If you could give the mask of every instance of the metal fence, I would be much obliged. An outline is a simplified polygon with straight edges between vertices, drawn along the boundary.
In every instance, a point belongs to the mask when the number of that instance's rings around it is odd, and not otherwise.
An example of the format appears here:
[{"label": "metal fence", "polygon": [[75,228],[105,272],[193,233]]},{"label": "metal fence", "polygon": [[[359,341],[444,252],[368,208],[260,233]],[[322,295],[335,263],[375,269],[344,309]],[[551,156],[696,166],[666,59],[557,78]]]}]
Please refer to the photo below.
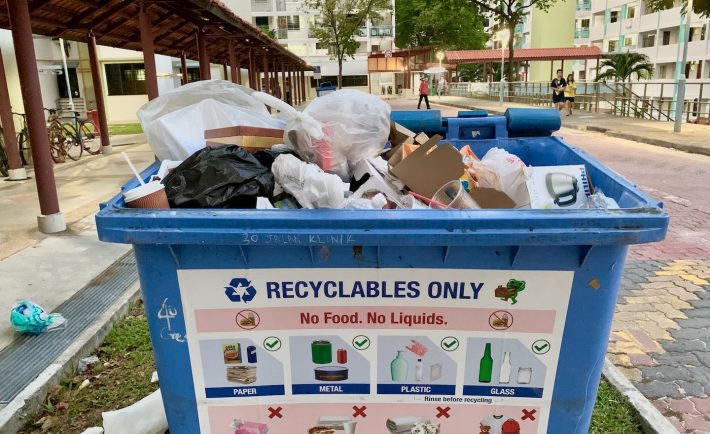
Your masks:
[{"label": "metal fence", "polygon": [[[575,105],[577,109],[595,112],[603,112],[621,116],[666,121],[673,121],[675,117],[677,82],[669,81],[642,81],[630,83],[600,82],[577,82]],[[689,81],[686,85],[686,95],[683,113],[684,121],[709,125],[710,113],[710,81]],[[521,82],[503,83],[504,101],[543,106],[552,106],[550,83],[546,82]],[[450,83],[449,94],[456,96],[498,100],[500,93],[500,83]]]}]

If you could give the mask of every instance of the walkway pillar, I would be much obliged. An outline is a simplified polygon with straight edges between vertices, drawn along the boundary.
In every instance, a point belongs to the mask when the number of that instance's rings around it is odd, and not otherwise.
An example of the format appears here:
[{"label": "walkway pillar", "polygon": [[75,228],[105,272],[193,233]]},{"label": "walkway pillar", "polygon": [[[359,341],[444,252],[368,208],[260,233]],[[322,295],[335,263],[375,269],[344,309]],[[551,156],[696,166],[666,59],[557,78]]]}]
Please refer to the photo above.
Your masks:
[{"label": "walkway pillar", "polygon": [[141,42],[143,52],[146,84],[148,96],[149,100],[155,99],[158,95],[158,88],[154,47],[154,40],[150,18],[145,9],[145,5],[142,3],[139,12],[139,19]]},{"label": "walkway pillar", "polygon": [[287,99],[287,85],[286,80],[286,67],[282,60],[281,65],[281,73],[282,79],[281,77],[282,83],[282,97],[281,99],[286,102],[288,102]]},{"label": "walkway pillar", "polygon": [[207,53],[206,42],[206,37],[203,33],[202,29],[198,28],[196,31],[196,36],[198,48],[198,55],[200,76],[200,80],[211,80],[210,61],[209,57]]},{"label": "walkway pillar", "polygon": [[294,94],[294,106],[296,106],[300,105],[300,87],[298,84],[297,73],[296,68],[297,67],[293,66],[292,73],[292,83]]},{"label": "walkway pillar", "polygon": [[240,74],[239,69],[237,63],[235,50],[233,40],[230,39],[228,47],[229,53],[229,63],[231,71],[231,79],[232,83],[240,84]]},{"label": "walkway pillar", "polygon": [[100,71],[97,50],[96,38],[93,31],[89,31],[89,36],[88,46],[90,67],[96,102],[96,108],[98,112],[99,128],[101,144],[101,152],[104,154],[110,154],[113,150],[110,141],[107,122],[106,109],[104,98],[103,86]]},{"label": "walkway pillar", "polygon": [[293,78],[292,69],[292,65],[287,65],[287,72],[289,87],[289,99],[288,103],[294,106],[296,105],[295,100],[295,88]]},{"label": "walkway pillar", "polygon": [[182,85],[188,84],[189,82],[189,78],[187,66],[187,60],[185,51],[182,51],[180,59],[181,59],[181,65],[182,81]]},{"label": "walkway pillar", "polygon": [[22,165],[12,114],[11,105],[4,65],[1,51],[0,54],[0,121],[2,124],[2,133],[9,164],[9,175],[8,179],[12,181],[19,180],[23,180],[28,178],[26,170]]},{"label": "walkway pillar", "polygon": [[303,99],[304,102],[308,100],[308,97],[306,85],[305,70],[301,70],[301,83]]},{"label": "walkway pillar", "polygon": [[266,53],[265,53],[263,57],[263,61],[264,83],[264,92],[267,93],[271,93],[270,90],[271,89],[270,82],[269,68],[268,61],[268,57]]},{"label": "walkway pillar", "polygon": [[228,67],[226,62],[225,62],[222,64],[223,68],[223,72],[224,80],[228,81],[230,80],[229,76]]},{"label": "walkway pillar", "polygon": [[272,62],[273,85],[274,87],[274,95],[278,98],[282,97],[281,96],[281,89],[279,83],[279,81],[277,63],[276,59],[273,59]]},{"label": "walkway pillar", "polygon": [[66,230],[66,223],[63,215],[60,211],[50,151],[50,146],[44,114],[37,62],[34,48],[29,9],[27,0],[14,0],[6,2],[7,6],[19,75],[20,85],[27,121],[28,132],[32,140],[31,145],[35,176],[38,193],[41,216],[38,216],[38,229],[44,233],[56,233]]},{"label": "walkway pillar", "polygon": [[249,66],[248,73],[249,83],[249,87],[253,89],[256,89],[255,85],[254,76],[254,71],[255,65],[253,52],[250,48],[249,53]]}]

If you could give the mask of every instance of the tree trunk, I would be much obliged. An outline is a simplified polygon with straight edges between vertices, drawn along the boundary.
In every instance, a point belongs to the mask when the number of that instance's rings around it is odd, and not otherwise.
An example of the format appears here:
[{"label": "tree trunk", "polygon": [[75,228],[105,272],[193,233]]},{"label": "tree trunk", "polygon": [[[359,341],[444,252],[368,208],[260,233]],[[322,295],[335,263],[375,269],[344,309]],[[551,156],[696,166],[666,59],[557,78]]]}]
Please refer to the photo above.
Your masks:
[{"label": "tree trunk", "polygon": [[[510,82],[514,81],[513,70],[514,49],[515,35],[515,29],[516,23],[511,21],[508,25],[509,32],[508,47],[509,52],[508,54],[507,77],[507,81]],[[503,72],[501,70],[501,75]]]},{"label": "tree trunk", "polygon": [[343,61],[342,57],[339,57],[338,60],[338,80],[337,85],[338,89],[341,89],[342,87],[342,75],[343,65]]}]

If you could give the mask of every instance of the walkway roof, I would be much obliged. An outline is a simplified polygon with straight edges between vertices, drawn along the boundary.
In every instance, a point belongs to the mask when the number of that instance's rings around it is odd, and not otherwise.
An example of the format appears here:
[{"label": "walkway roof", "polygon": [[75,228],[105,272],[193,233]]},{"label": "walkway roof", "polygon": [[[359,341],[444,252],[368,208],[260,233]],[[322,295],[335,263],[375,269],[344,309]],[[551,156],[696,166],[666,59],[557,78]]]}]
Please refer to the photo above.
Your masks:
[{"label": "walkway roof", "polygon": [[[156,54],[180,57],[184,50],[188,58],[198,58],[195,34],[199,27],[208,36],[207,51],[212,63],[228,63],[228,40],[234,39],[239,61],[244,61],[251,46],[258,53],[304,70],[312,69],[303,60],[263,32],[257,27],[239,17],[217,0],[144,0],[145,8],[151,19]],[[33,33],[70,40],[87,42],[90,29],[96,36],[99,45],[142,51],[138,14],[141,2],[133,0],[28,0],[31,18]],[[7,6],[7,0],[0,0],[0,28],[10,28]]]},{"label": "walkway roof", "polygon": [[[598,59],[603,57],[602,50],[594,45],[590,47],[546,48],[539,48],[517,49],[513,51],[513,59],[517,61],[549,61],[566,60],[589,59]],[[487,50],[478,50],[446,51],[446,62],[459,64],[484,63],[500,61],[501,57],[501,49],[489,49]],[[504,50],[504,56],[507,61],[508,58],[508,50]]]}]

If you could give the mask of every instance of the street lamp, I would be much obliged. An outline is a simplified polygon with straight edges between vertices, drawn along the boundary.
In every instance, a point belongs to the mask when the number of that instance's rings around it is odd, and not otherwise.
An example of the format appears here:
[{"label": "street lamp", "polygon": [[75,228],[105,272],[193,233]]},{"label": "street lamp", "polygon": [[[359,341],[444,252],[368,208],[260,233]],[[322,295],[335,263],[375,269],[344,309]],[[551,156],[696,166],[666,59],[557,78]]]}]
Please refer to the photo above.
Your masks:
[{"label": "street lamp", "polygon": [[674,132],[679,133],[681,132],[682,121],[684,108],[686,84],[686,76],[687,54],[690,35],[690,24],[693,11],[693,0],[688,0],[688,2],[685,16],[686,20],[685,27],[682,59],[680,67],[680,75],[678,83],[675,107]]},{"label": "street lamp", "polygon": [[510,33],[508,29],[504,29],[499,31],[495,33],[495,39],[501,43],[501,66],[500,93],[500,97],[499,101],[500,105],[503,105],[504,99],[504,85],[505,81],[504,74],[504,50],[510,36]]}]

